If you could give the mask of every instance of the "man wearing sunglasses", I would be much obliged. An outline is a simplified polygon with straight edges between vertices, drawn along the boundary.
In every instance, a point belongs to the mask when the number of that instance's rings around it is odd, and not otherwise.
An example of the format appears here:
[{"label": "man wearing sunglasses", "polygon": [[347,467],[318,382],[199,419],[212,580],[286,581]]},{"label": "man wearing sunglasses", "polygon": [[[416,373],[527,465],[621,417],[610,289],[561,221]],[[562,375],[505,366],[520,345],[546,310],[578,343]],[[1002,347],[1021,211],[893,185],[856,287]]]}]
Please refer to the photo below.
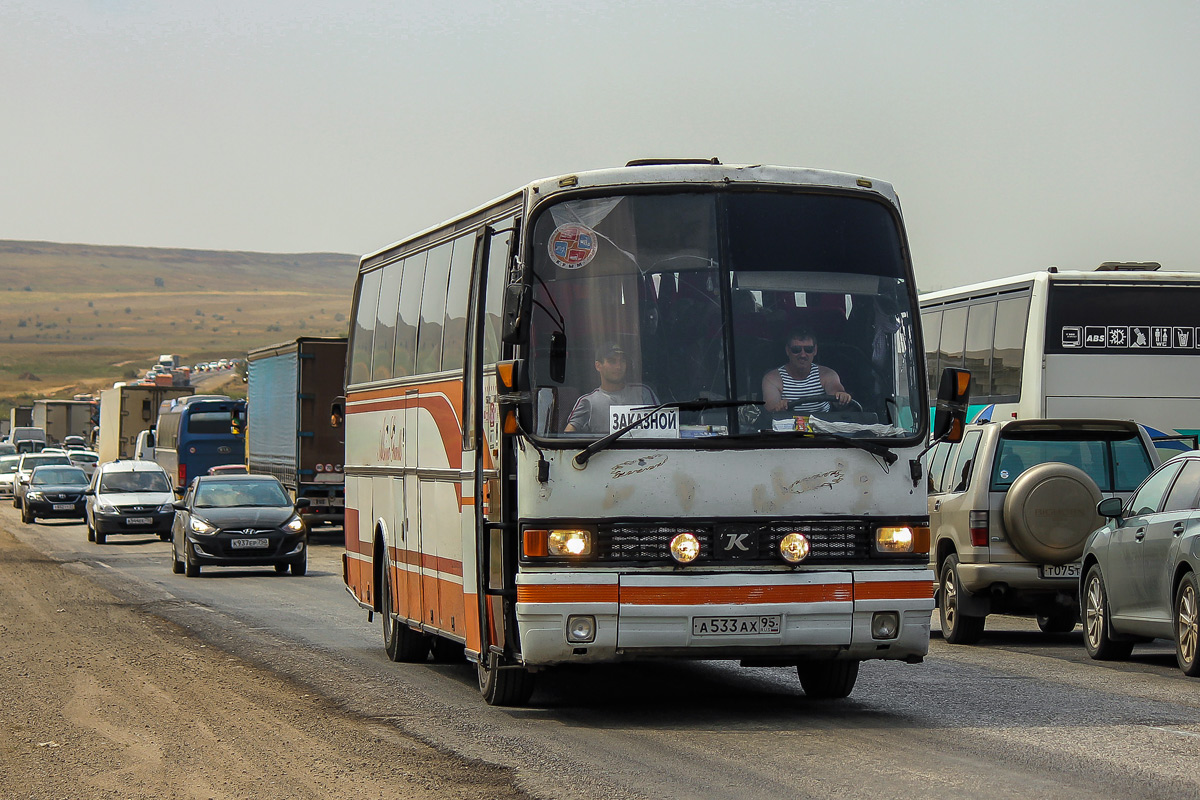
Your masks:
[{"label": "man wearing sunglasses", "polygon": [[606,342],[596,350],[595,368],[600,378],[600,386],[592,392],[579,398],[570,415],[564,430],[568,433],[609,433],[609,409],[614,405],[656,406],[659,402],[652,389],[640,383],[627,383],[628,361],[624,347],[614,342]]},{"label": "man wearing sunglasses", "polygon": [[824,396],[834,397],[837,406],[844,406],[850,403],[852,398],[843,386],[837,372],[830,368],[814,363],[819,349],[815,335],[810,329],[802,328],[793,332],[788,338],[785,350],[787,363],[766,373],[762,382],[764,404],[767,411],[778,412],[789,410],[790,404],[800,401],[792,410],[800,414],[806,414],[831,410],[829,400],[815,399]]}]

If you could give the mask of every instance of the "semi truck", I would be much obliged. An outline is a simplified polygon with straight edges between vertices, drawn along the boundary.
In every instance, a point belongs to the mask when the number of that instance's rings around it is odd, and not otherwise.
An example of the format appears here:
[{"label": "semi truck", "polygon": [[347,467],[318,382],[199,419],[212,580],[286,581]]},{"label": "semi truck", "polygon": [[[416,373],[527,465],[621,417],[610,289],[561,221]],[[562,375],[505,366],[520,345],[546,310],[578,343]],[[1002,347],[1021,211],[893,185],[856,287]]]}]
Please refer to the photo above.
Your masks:
[{"label": "semi truck", "polygon": [[103,390],[100,395],[100,424],[98,446],[99,459],[103,463],[124,458],[133,458],[137,436],[142,431],[152,429],[157,421],[160,407],[164,401],[193,394],[195,390],[189,386],[182,387],[130,384]]},{"label": "semi truck", "polygon": [[39,399],[34,401],[32,409],[32,426],[41,428],[45,431],[48,442],[59,445],[67,436],[78,436],[87,440],[95,424],[94,417],[96,404],[92,401],[74,400]]},{"label": "semi truck", "polygon": [[309,498],[310,504],[301,511],[310,525],[325,523],[341,526],[344,520],[344,449],[343,428],[331,425],[329,410],[335,399],[341,396],[346,362],[346,338],[302,337],[296,340],[252,350],[247,355],[248,404],[247,459],[249,472],[275,475],[298,498]]}]

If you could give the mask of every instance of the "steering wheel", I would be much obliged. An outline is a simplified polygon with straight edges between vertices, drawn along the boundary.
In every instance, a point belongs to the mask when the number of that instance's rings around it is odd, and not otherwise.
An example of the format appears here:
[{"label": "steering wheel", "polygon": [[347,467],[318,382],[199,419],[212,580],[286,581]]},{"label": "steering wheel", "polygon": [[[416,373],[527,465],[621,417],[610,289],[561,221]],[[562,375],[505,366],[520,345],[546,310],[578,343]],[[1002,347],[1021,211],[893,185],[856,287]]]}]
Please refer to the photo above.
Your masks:
[{"label": "steering wheel", "polygon": [[[801,412],[800,406],[821,402],[827,402],[833,405],[841,405],[833,395],[823,394],[819,395],[808,395],[800,400],[792,400],[788,402],[788,410],[792,412]],[[847,406],[861,412],[863,409],[861,405],[858,401],[851,398]]]}]

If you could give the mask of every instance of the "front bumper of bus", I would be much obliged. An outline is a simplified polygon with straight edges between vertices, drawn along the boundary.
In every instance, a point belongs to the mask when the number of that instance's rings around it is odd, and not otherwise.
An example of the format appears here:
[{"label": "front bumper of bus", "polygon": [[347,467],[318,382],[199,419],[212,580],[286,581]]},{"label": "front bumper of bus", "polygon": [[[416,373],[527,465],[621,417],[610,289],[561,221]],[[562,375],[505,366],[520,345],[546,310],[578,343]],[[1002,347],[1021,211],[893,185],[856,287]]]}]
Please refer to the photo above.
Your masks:
[{"label": "front bumper of bus", "polygon": [[555,572],[518,574],[516,612],[523,662],[530,666],[662,656],[781,662],[812,658],[921,660],[928,651],[935,574],[924,567],[869,570],[778,573],[642,574]]}]

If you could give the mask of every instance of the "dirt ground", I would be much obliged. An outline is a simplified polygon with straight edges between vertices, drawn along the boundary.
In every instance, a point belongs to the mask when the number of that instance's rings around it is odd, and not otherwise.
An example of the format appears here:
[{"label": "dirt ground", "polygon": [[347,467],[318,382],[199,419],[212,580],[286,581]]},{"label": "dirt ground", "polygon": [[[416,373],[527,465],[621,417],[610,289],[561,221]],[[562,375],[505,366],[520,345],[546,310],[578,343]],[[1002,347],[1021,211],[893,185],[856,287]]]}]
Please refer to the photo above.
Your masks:
[{"label": "dirt ground", "polygon": [[0,798],[47,800],[51,798],[185,798],[198,800],[240,798],[521,798],[506,770],[449,756],[404,736],[387,724],[348,716],[308,690],[192,639],[181,629],[117,600],[72,569],[39,554],[0,528]]}]

